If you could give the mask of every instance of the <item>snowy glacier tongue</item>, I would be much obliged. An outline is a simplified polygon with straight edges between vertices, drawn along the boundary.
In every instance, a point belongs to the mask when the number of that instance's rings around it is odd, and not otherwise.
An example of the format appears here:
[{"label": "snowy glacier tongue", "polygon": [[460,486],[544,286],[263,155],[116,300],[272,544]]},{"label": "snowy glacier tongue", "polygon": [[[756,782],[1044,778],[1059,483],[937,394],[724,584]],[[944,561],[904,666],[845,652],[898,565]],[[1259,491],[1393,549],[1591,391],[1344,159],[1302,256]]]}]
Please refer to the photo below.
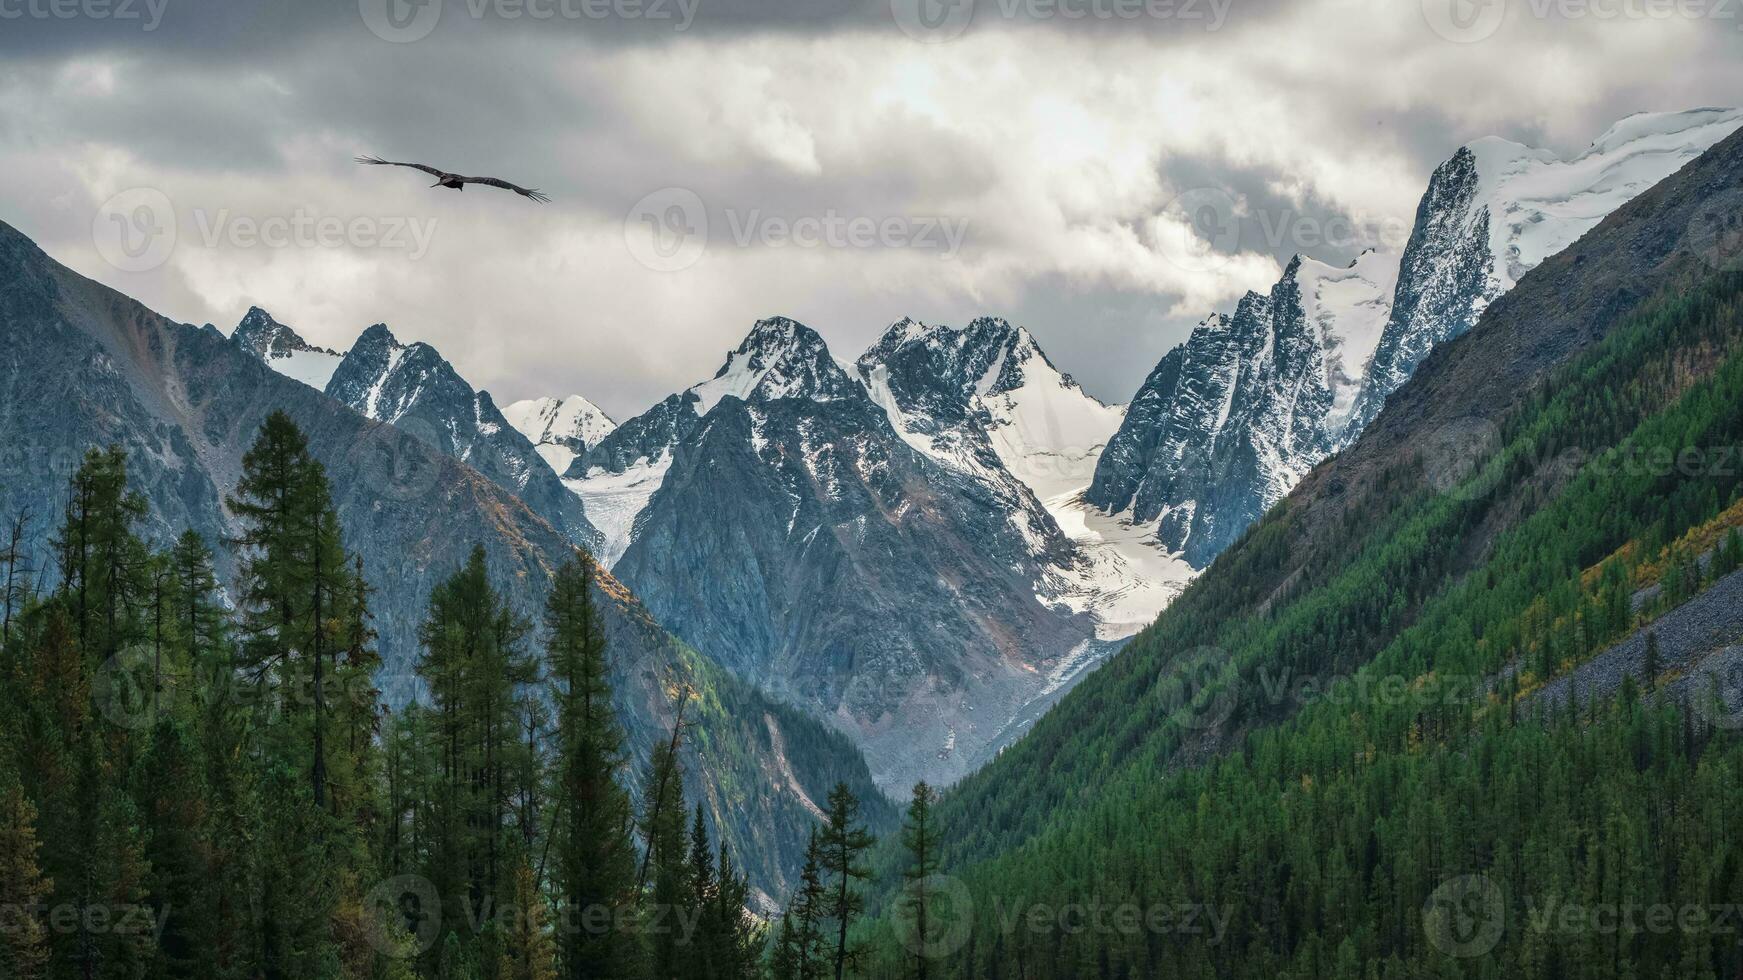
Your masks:
[{"label": "snowy glacier tongue", "polygon": [[1711,108],[1669,113],[1638,113],[1615,124],[1582,153],[1565,162],[1554,153],[1491,137],[1467,145],[1476,159],[1479,178],[1476,200],[1488,211],[1490,252],[1495,258],[1495,295],[1509,291],[1526,272],[1567,247],[1616,209],[1691,161],[1743,125],[1743,110]]},{"label": "snowy glacier tongue", "polygon": [[[936,461],[981,481],[1003,498],[1030,504],[1012,508],[1011,521],[1035,548],[1038,568],[1037,597],[1046,604],[1095,617],[1098,639],[1118,639],[1142,629],[1195,574],[1188,564],[1164,553],[1156,540],[1155,529],[1101,514],[1082,501],[1103,449],[1124,418],[1124,408],[1103,404],[1053,365],[1027,331],[995,318],[981,318],[962,328],[927,324],[911,319],[898,320],[858,361],[858,379],[904,441]],[[1046,552],[1048,537],[1035,526],[1049,519],[1071,546],[1063,560]]]},{"label": "snowy glacier tongue", "polygon": [[1333,405],[1327,428],[1340,432],[1351,413],[1369,363],[1379,343],[1391,312],[1399,271],[1399,255],[1396,251],[1369,249],[1344,269],[1309,259],[1303,261],[1298,276],[1306,321],[1318,334],[1324,352],[1326,377],[1333,394]]}]

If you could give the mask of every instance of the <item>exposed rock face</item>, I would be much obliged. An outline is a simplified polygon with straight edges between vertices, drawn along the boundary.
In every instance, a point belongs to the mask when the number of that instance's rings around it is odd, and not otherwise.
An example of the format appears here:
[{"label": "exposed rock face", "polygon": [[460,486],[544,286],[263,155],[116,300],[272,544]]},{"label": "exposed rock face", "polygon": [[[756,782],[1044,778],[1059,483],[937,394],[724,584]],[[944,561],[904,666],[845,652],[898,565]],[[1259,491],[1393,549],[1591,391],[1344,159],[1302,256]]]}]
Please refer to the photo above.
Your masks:
[{"label": "exposed rock face", "polygon": [[[672,629],[740,674],[833,721],[859,741],[880,781],[893,788],[922,777],[946,783],[966,773],[1006,738],[1005,725],[1046,689],[1050,670],[1091,637],[1087,619],[1046,605],[1035,595],[1036,557],[1012,518],[1011,504],[978,479],[915,449],[895,431],[888,416],[810,328],[781,317],[759,321],[712,379],[666,400],[642,418],[629,421],[571,467],[569,477],[591,504],[594,486],[659,461],[666,467],[632,522],[633,534],[614,569]],[[1046,520],[1031,496],[1025,507]],[[1054,529],[1057,547],[1070,547]]]},{"label": "exposed rock face", "polygon": [[[575,553],[574,539],[524,499],[423,439],[367,417],[304,384],[269,370],[253,352],[209,329],[176,324],[54,263],[22,235],[0,223],[0,433],[9,452],[0,458],[0,513],[29,510],[33,568],[50,569],[48,535],[71,472],[87,447],[114,443],[128,450],[131,483],[149,502],[142,533],[161,546],[189,527],[216,544],[222,580],[234,582],[235,558],[218,543],[240,530],[222,502],[240,477],[242,457],[268,413],[281,408],[295,418],[327,472],[350,550],[362,556],[385,665],[380,681],[389,698],[400,701],[412,690],[418,631],[430,589],[459,567],[474,544],[485,546],[492,577],[535,617],[552,569]],[[856,750],[845,738],[803,713],[774,701],[670,637],[624,585],[605,574],[598,597],[605,611],[616,699],[634,757],[626,778],[635,780],[652,744],[669,736],[672,713],[669,692],[687,683],[703,694],[686,717],[698,722],[688,761],[689,798],[703,802],[760,889],[782,895],[801,863],[812,806],[843,778],[867,801],[874,822],[891,816]],[[379,404],[397,404],[391,392],[410,391],[387,381]],[[393,351],[383,332],[360,349]],[[458,391],[456,405],[480,404]]]},{"label": "exposed rock face", "polygon": [[1356,389],[1350,366],[1369,352],[1386,308],[1391,258],[1371,251],[1343,270],[1298,257],[1268,294],[1248,293],[1231,317],[1212,315],[1195,330],[1188,342],[1164,358],[1139,391],[1121,429],[1102,456],[1086,499],[1106,513],[1129,513],[1136,524],[1155,524],[1162,547],[1203,568],[1337,446],[1340,404],[1347,411]]},{"label": "exposed rock face", "polygon": [[[333,361],[322,391],[368,418],[392,424],[397,429],[462,462],[517,495],[582,546],[594,551],[602,540],[579,503],[562,486],[532,443],[499,412],[488,392],[475,391],[434,348],[424,343],[401,344],[383,323],[367,328],[345,355],[321,354]],[[279,372],[311,384],[315,373],[296,357],[281,357],[273,352],[286,349],[306,359],[311,348],[294,332],[255,306],[232,335],[232,342]]]},{"label": "exposed rock face", "polygon": [[237,345],[260,359],[278,372],[322,391],[345,355],[339,352],[309,344],[291,328],[274,320],[267,312],[257,307],[251,307],[230,337]]},{"label": "exposed rock face", "polygon": [[1401,256],[1369,251],[1344,271],[1298,257],[1268,294],[1249,293],[1230,318],[1214,314],[1180,347],[1165,356],[1134,398],[1124,424],[1101,457],[1087,500],[1098,511],[1143,526],[1152,524],[1163,548],[1202,569],[1326,457],[1353,442],[1434,349],[1470,330],[1484,310],[1534,267],[1573,243],[1608,215],[1743,126],[1743,110],[1703,109],[1679,113],[1634,115],[1613,126],[1584,153],[1566,162],[1550,152],[1488,137],[1462,148],[1436,170],[1420,203],[1411,237]]},{"label": "exposed rock face", "polygon": [[1485,309],[1539,263],[1571,245],[1614,210],[1667,177],[1743,126],[1743,110],[1707,108],[1675,113],[1640,113],[1620,121],[1577,157],[1563,162],[1554,153],[1491,137],[1470,144],[1437,169],[1422,200],[1402,264],[1393,313],[1375,355],[1344,442],[1351,442],[1435,347],[1470,330]]}]

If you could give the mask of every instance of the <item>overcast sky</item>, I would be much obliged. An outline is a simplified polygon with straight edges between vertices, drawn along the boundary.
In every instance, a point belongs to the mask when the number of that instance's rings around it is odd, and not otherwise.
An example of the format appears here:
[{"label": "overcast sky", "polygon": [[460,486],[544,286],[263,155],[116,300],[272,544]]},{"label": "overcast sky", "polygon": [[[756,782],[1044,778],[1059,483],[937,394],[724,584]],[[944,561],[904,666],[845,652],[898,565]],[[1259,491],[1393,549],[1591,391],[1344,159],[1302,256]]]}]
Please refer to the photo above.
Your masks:
[{"label": "overcast sky", "polygon": [[[63,262],[179,320],[230,327],[255,303],[315,342],[343,349],[369,323],[386,321],[402,340],[427,340],[500,401],[579,391],[621,419],[712,373],[756,318],[783,313],[814,326],[849,361],[900,316],[959,325],[978,315],[1001,315],[1030,328],[1058,364],[1107,401],[1126,401],[1156,360],[1205,315],[1273,282],[1292,252],[1343,262],[1366,246],[1400,247],[1429,173],[1461,143],[1492,133],[1573,154],[1627,113],[1736,103],[1743,94],[1743,4],[1724,0],[1156,0],[78,0],[0,0],[0,214]],[[360,152],[506,179],[550,194],[547,206],[492,188],[446,191],[418,171],[353,164]]]}]

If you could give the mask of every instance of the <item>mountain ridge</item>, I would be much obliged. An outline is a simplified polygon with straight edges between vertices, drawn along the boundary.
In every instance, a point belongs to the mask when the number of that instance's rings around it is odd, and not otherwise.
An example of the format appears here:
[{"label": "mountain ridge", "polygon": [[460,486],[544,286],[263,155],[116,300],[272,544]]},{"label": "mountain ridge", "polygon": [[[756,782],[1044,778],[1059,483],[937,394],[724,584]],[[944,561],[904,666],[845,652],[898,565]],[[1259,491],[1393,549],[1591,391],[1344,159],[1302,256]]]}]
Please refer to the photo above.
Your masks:
[{"label": "mountain ridge", "polygon": [[[485,545],[491,574],[529,617],[536,613],[542,586],[557,563],[577,554],[575,542],[517,495],[425,442],[282,375],[217,332],[166,320],[128,297],[62,267],[11,226],[0,221],[0,365],[0,426],[30,452],[6,454],[0,509],[35,515],[27,545],[34,568],[52,568],[44,525],[58,513],[66,479],[87,447],[120,444],[129,454],[131,483],[149,502],[141,533],[160,543],[191,527],[215,545],[221,581],[233,587],[237,562],[222,544],[236,535],[224,497],[241,476],[241,458],[268,412],[282,408],[296,420],[328,474],[348,549],[362,555],[380,635],[384,691],[395,705],[416,694],[417,630],[430,589],[462,564],[473,542]],[[772,896],[785,890],[802,862],[809,806],[841,779],[855,786],[879,824],[891,818],[856,750],[824,725],[757,692],[673,638],[630,590],[602,569],[599,578],[618,709],[635,756],[625,778],[633,784],[652,745],[671,736],[674,686],[689,682],[701,695],[694,714],[707,737],[693,741],[686,793],[704,804],[759,886]],[[754,791],[765,772],[794,770],[798,783]]]}]

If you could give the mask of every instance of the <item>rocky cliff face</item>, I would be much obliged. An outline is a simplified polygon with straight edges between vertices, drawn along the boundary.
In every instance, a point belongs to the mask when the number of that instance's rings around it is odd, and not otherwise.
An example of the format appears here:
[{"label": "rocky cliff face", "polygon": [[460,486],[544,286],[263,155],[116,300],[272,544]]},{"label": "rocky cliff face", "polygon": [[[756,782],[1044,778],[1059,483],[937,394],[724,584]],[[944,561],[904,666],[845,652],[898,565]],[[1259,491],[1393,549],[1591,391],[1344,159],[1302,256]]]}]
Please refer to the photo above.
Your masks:
[{"label": "rocky cliff face", "polygon": [[1432,351],[1469,330],[1485,309],[1539,263],[1569,246],[1608,215],[1743,126],[1743,110],[1702,109],[1688,112],[1631,116],[1610,129],[1583,154],[1565,162],[1552,153],[1490,137],[1462,148],[1436,170],[1419,205],[1413,232],[1401,256],[1369,251],[1344,270],[1298,257],[1268,294],[1248,293],[1231,316],[1212,315],[1181,346],[1164,357],[1133,399],[1125,421],[1100,458],[1086,501],[1098,512],[1153,531],[1163,549],[1202,569],[1331,453],[1351,444]]},{"label": "rocky cliff face", "polygon": [[319,377],[311,365],[320,363],[327,372],[321,391],[366,417],[393,425],[397,430],[463,462],[528,503],[581,546],[595,551],[602,539],[577,500],[564,489],[531,441],[507,420],[486,391],[476,391],[435,348],[423,343],[401,344],[384,323],[368,327],[343,356],[310,347],[292,330],[255,306],[231,336],[232,343],[280,373],[312,385]]},{"label": "rocky cliff face", "polygon": [[[296,420],[326,467],[349,549],[363,557],[385,662],[381,686],[396,701],[410,695],[419,625],[430,588],[458,568],[475,542],[485,547],[493,577],[533,616],[553,567],[575,553],[574,539],[522,498],[431,444],[268,369],[253,352],[211,330],[176,324],[56,264],[10,227],[0,223],[0,434],[9,451],[0,459],[0,513],[30,512],[33,568],[50,569],[47,540],[68,477],[88,447],[118,443],[129,452],[131,481],[150,504],[143,533],[161,545],[190,527],[217,544],[239,530],[222,502],[241,474],[241,459],[268,413],[282,408]],[[778,895],[797,872],[813,810],[838,779],[854,785],[880,823],[890,816],[855,748],[837,733],[741,682],[668,635],[627,587],[605,574],[599,596],[606,613],[617,704],[636,758],[626,776],[633,781],[652,744],[670,735],[673,691],[686,683],[702,694],[686,718],[698,721],[688,760],[690,798],[703,801],[759,887]],[[222,576],[232,582],[236,566],[229,551],[218,546]]]},{"label": "rocky cliff face", "polygon": [[1395,303],[1342,442],[1349,444],[1434,348],[1468,331],[1492,302],[1548,257],[1564,250],[1616,209],[1670,175],[1743,126],[1743,110],[1710,108],[1674,113],[1640,113],[1618,122],[1581,154],[1565,162],[1551,152],[1491,137],[1467,145],[1437,169],[1419,206],[1411,237],[1402,260]]},{"label": "rocky cliff face", "polygon": [[251,307],[230,337],[237,346],[259,358],[279,373],[304,383],[318,390],[324,390],[328,381],[343,359],[343,353],[309,344],[290,327],[280,323],[259,307]]},{"label": "rocky cliff face", "polygon": [[1202,568],[1336,447],[1340,417],[1355,400],[1354,369],[1372,350],[1389,301],[1391,256],[1370,251],[1343,270],[1298,257],[1268,294],[1248,293],[1231,317],[1212,315],[1195,330],[1188,342],[1164,358],[1137,394],[1123,426],[1100,459],[1086,501],[1108,514],[1128,514],[1135,524],[1153,526],[1164,549]]},{"label": "rocky cliff face", "polygon": [[[625,474],[665,467],[631,522],[633,533],[614,571],[643,597],[661,621],[738,673],[831,720],[859,742],[880,781],[893,788],[923,777],[945,784],[967,772],[1008,737],[1005,726],[1046,689],[1050,672],[1090,638],[1091,625],[1080,616],[1045,605],[1035,593],[1036,559],[1006,500],[980,481],[921,452],[897,433],[888,416],[810,328],[782,317],[758,322],[714,376],[624,425],[570,468],[569,477],[591,506],[597,486],[617,487]],[[1030,497],[1029,512],[1047,518]]]}]

